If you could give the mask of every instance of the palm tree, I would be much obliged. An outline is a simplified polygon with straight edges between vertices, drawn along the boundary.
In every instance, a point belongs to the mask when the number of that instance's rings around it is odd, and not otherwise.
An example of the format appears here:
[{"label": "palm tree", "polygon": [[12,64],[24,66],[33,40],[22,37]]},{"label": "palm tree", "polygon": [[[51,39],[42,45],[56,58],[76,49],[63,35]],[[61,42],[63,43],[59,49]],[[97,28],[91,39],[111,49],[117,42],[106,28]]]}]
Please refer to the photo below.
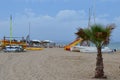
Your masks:
[{"label": "palm tree", "polygon": [[85,34],[83,29],[82,28],[78,28],[78,32],[74,34],[78,35],[77,38],[81,38],[80,37],[82,38],[81,45],[85,44],[83,43],[86,42],[88,47],[89,45],[90,47],[89,40],[89,36],[88,36]]},{"label": "palm tree", "polygon": [[88,41],[88,40],[94,44],[95,44],[95,45],[97,49],[98,54],[97,52],[97,56],[96,60],[97,58],[96,65],[95,74],[95,78],[106,78],[106,76],[104,74],[104,69],[103,71],[104,68],[102,54],[101,50],[103,46],[105,46],[109,44],[110,39],[109,39],[111,35],[111,31],[113,30],[115,26],[113,25],[109,25],[106,27],[102,26],[104,25],[94,24],[96,25],[93,25],[89,28],[84,28],[86,29],[79,28],[77,32],[74,34],[76,34],[78,38],[82,38],[84,41]]}]

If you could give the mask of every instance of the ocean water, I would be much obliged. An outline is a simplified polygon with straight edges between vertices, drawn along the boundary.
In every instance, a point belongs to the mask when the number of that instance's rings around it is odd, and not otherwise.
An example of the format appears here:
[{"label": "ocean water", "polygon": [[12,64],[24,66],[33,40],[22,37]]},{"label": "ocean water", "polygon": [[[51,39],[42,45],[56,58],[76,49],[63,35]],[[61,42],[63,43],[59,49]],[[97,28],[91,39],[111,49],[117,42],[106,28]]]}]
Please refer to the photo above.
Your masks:
[{"label": "ocean water", "polygon": [[120,42],[113,42],[109,44],[108,47],[112,49],[115,49],[120,50]]}]

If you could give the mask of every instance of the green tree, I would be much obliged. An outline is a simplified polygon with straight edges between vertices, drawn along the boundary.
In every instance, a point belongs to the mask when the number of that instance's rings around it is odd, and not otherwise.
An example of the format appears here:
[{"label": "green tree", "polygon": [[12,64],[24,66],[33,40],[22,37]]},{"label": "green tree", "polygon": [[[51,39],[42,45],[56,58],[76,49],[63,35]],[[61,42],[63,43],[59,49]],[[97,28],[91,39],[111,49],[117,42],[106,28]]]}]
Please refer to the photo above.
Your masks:
[{"label": "green tree", "polygon": [[96,64],[95,73],[95,78],[106,78],[106,76],[104,74],[104,68],[102,54],[101,50],[103,46],[104,46],[108,45],[110,40],[111,32],[114,28],[115,26],[113,24],[109,25],[106,27],[102,26],[104,25],[95,24],[93,25],[89,28],[84,28],[86,29],[79,28],[77,32],[75,33],[77,36],[77,38],[82,38],[84,42],[85,41],[90,41],[91,42],[96,46],[98,54],[97,52]]}]

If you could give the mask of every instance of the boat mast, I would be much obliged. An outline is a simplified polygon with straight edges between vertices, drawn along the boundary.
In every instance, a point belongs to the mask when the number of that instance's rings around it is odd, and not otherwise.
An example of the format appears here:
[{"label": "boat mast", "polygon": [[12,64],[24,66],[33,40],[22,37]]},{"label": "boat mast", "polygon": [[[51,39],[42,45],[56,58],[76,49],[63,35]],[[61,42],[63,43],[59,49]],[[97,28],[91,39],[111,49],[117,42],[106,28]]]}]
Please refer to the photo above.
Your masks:
[{"label": "boat mast", "polygon": [[30,39],[31,34],[30,29],[30,21],[29,23],[29,41]]},{"label": "boat mast", "polygon": [[95,17],[96,19],[95,11],[96,7],[95,9],[95,2],[97,1],[94,0],[93,9],[94,13],[93,11],[94,23],[95,24],[96,24],[96,20]]},{"label": "boat mast", "polygon": [[96,6],[95,5],[96,1],[94,0],[92,0],[92,5],[90,9],[89,7],[89,17],[88,21],[89,19],[88,24],[88,28],[90,28],[91,22],[91,16],[93,19],[93,23],[96,24],[96,14],[95,16],[96,12],[95,14],[96,10],[95,12],[96,7],[95,9]]},{"label": "boat mast", "polygon": [[12,15],[10,15],[10,44],[11,46],[12,36]]},{"label": "boat mast", "polygon": [[89,7],[89,15],[88,24],[88,28],[90,28],[90,27],[91,23],[90,25],[91,21],[91,9]]}]

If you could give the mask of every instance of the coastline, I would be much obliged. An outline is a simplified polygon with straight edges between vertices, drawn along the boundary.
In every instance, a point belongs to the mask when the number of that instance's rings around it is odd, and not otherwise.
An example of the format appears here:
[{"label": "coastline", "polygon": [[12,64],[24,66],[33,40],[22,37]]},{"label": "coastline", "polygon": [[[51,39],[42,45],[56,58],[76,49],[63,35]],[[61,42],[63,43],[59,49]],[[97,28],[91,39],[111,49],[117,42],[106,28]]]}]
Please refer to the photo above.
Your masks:
[{"label": "coastline", "polygon": [[[17,53],[8,53],[0,52],[0,76],[1,80],[99,80],[97,79],[92,79],[92,77],[94,77],[95,66],[96,60],[96,53],[90,53],[72,52],[66,51],[62,48],[44,48],[43,50],[39,51],[29,51]],[[119,80],[120,78],[120,50],[116,51],[118,52],[111,53],[107,53],[103,54],[104,66],[104,71],[108,78],[108,80]],[[104,80],[103,78],[102,80]]]}]

